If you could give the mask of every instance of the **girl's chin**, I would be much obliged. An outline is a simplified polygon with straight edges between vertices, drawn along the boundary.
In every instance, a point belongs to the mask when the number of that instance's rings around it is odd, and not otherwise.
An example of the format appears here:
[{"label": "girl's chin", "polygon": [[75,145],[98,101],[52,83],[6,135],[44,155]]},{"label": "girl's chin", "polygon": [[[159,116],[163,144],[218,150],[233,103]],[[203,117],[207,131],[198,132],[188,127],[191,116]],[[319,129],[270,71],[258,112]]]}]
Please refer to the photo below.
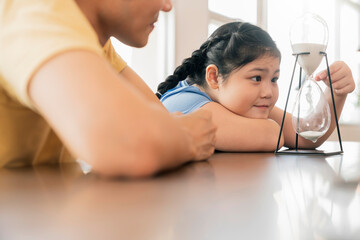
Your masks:
[{"label": "girl's chin", "polygon": [[269,115],[270,114],[260,113],[262,114],[256,113],[257,114],[252,113],[254,114],[248,114],[242,115],[245,117],[255,119],[268,119]]},{"label": "girl's chin", "polygon": [[246,117],[256,119],[268,119],[270,113],[273,108],[274,107],[260,108],[255,107],[251,109],[245,114],[243,115]]}]

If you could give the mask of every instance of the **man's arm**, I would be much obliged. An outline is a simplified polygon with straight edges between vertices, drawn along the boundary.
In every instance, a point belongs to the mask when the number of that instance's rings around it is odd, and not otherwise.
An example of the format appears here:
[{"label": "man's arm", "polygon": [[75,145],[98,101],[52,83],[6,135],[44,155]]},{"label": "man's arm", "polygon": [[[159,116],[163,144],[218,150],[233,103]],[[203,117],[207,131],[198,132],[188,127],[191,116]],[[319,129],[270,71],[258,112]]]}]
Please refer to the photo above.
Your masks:
[{"label": "man's arm", "polygon": [[165,109],[165,107],[161,103],[157,97],[148,86],[141,78],[131,67],[127,66],[119,73],[127,82],[128,82],[134,86],[140,91],[141,91],[146,98],[150,101],[155,103],[158,104]]},{"label": "man's arm", "polygon": [[57,133],[64,143],[75,156],[89,163],[93,170],[107,176],[122,176],[135,177],[152,175],[162,170],[172,168],[192,159],[199,159],[199,151],[204,159],[209,157],[214,149],[213,145],[215,129],[211,122],[210,113],[200,114],[194,117],[198,119],[198,136],[202,136],[203,142],[202,146],[194,142],[192,135],[188,133],[189,129],[183,126],[182,121],[172,118],[160,104],[152,102],[122,76],[117,74],[105,60],[96,54],[84,51],[71,51],[57,56],[46,63],[35,73],[29,85],[29,95],[36,107]]}]

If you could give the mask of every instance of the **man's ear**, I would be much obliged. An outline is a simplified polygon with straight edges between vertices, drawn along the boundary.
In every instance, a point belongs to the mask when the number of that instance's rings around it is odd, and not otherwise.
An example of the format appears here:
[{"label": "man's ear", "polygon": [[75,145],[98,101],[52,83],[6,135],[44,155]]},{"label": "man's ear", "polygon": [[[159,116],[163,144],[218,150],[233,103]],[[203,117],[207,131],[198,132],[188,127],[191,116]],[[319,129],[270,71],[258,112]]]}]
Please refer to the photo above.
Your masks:
[{"label": "man's ear", "polygon": [[212,64],[211,64],[207,66],[206,70],[206,74],[205,78],[207,82],[207,83],[210,88],[215,90],[219,88],[219,84],[218,69],[216,65]]}]

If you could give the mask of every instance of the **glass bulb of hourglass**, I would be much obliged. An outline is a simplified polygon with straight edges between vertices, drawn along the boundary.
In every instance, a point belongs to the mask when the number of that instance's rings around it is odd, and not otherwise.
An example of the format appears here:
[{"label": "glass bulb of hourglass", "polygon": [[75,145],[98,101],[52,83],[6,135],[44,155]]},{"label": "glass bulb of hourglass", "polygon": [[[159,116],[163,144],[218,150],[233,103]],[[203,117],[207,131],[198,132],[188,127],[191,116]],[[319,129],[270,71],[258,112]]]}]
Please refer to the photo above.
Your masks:
[{"label": "glass bulb of hourglass", "polygon": [[[296,20],[292,25],[290,31],[290,40],[292,48],[294,54],[298,54],[298,62],[308,76],[312,75],[317,68],[320,64],[322,60],[323,56],[321,53],[326,51],[328,39],[328,28],[326,22],[319,16],[311,13],[307,13],[301,17]],[[301,53],[307,53],[305,54],[299,54]]]},{"label": "glass bulb of hourglass", "polygon": [[294,129],[298,134],[304,138],[315,142],[328,131],[330,124],[331,120],[330,109],[328,103],[322,90],[318,84],[315,81],[311,74],[304,82],[298,93],[293,109],[292,114],[292,124]]},{"label": "glass bulb of hourglass", "polygon": [[330,125],[331,118],[329,105],[320,87],[314,80],[312,75],[320,64],[327,47],[328,37],[328,28],[326,22],[318,15],[308,13],[295,21],[290,30],[290,39],[293,52],[298,58],[298,63],[306,73],[306,79],[300,89],[293,108],[292,123],[295,130],[298,134],[306,139],[316,142],[318,139],[326,133]]}]

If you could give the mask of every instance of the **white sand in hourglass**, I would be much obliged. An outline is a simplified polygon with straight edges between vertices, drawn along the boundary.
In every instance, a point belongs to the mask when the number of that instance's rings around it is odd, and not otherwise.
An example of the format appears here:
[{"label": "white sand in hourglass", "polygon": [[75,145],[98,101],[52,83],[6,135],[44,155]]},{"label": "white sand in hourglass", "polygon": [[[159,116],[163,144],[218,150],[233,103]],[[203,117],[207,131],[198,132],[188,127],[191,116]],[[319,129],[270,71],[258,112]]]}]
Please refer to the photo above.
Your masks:
[{"label": "white sand in hourglass", "polygon": [[319,138],[324,135],[325,132],[313,131],[305,131],[300,133],[299,134],[299,135],[306,139],[307,139],[315,143],[318,139]]}]

